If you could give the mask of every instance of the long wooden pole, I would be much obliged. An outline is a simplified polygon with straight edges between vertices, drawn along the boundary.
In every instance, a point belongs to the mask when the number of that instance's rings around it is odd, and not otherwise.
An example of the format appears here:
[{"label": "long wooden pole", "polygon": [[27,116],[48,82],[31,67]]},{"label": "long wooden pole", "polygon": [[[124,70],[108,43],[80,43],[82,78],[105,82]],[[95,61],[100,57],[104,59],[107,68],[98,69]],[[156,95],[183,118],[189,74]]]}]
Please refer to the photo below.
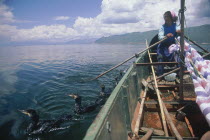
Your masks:
[{"label": "long wooden pole", "polygon": [[181,46],[180,59],[181,59],[180,64],[180,78],[179,93],[180,99],[183,100],[183,78],[184,64],[181,62],[184,62],[184,12],[185,4],[185,0],[181,0],[181,30],[180,45],[181,45],[180,48]]},{"label": "long wooden pole", "polygon": [[210,55],[210,52],[202,56],[203,58],[209,55]]},{"label": "long wooden pole", "polygon": [[183,140],[183,138],[181,136],[173,123],[173,122],[167,109],[163,101],[162,100],[161,98],[161,102],[163,103],[163,107],[165,114],[167,118],[167,122],[170,124],[171,128],[175,135],[178,140]]},{"label": "long wooden pole", "polygon": [[139,112],[137,117],[135,126],[134,131],[135,135],[138,135],[139,129],[141,126],[141,124],[143,113],[144,104],[147,93],[148,87],[146,86],[144,91],[140,106]]},{"label": "long wooden pole", "polygon": [[[108,70],[103,73],[99,75],[95,78],[91,80],[95,80],[109,72],[118,67],[127,62],[137,56],[135,55],[133,55],[133,56],[129,58],[117,65]],[[155,43],[144,50],[136,54],[138,55],[148,50],[162,42],[168,38],[166,37],[163,38],[163,39]]]},{"label": "long wooden pole", "polygon": [[192,65],[194,69],[198,74],[200,77],[200,78],[204,79],[204,78],[201,73],[200,73],[196,67],[193,63],[191,59],[190,61],[191,66]]},{"label": "long wooden pole", "polygon": [[[166,115],[167,119],[167,120],[171,127],[175,135],[178,140],[182,140],[182,137],[181,136],[174,125],[171,119],[170,114],[169,114],[167,109],[163,101],[162,102],[162,98],[160,96],[160,92],[158,88],[157,82],[155,76],[156,78],[155,74],[153,65],[152,67],[151,65],[153,76],[153,77],[155,84],[155,88],[158,98],[158,100],[161,112],[162,119],[163,121],[164,131],[166,136],[168,136],[168,131],[166,126],[165,127],[164,124],[166,125],[165,117]],[[152,62],[151,55],[150,57],[149,51],[148,51],[150,62]],[[164,116],[162,116],[163,113]]]},{"label": "long wooden pole", "polygon": [[190,41],[195,45],[207,53],[209,53],[209,51],[205,49],[192,40],[190,39],[188,38],[190,37],[184,36],[186,39]]},{"label": "long wooden pole", "polygon": [[[153,73],[153,77],[155,84],[155,90],[157,94],[159,104],[161,113],[162,123],[163,121],[163,126],[166,138],[167,137],[170,135],[168,135],[168,131],[166,122],[165,115],[163,109],[163,103],[161,99],[160,94],[159,92],[157,83],[154,69],[154,66],[151,65],[152,73]],[[151,55],[150,54],[149,49],[148,52],[150,63],[152,63]],[[146,46],[148,44],[146,40]]]},{"label": "long wooden pole", "polygon": [[150,130],[139,140],[149,140],[154,130],[153,128],[148,129]]}]

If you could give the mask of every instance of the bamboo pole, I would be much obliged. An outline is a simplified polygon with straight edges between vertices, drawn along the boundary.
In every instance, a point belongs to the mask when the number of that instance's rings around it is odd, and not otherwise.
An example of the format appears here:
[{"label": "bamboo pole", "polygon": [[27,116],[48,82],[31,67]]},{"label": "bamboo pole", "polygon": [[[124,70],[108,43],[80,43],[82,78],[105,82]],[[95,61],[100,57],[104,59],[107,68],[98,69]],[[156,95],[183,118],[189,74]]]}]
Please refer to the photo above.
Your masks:
[{"label": "bamboo pole", "polygon": [[203,80],[204,78],[201,73],[200,73],[196,67],[193,63],[191,59],[190,62],[190,63],[198,74]]},{"label": "bamboo pole", "polygon": [[146,140],[150,139],[151,136],[154,130],[153,128],[148,129],[150,130],[139,140]]},{"label": "bamboo pole", "polygon": [[[96,77],[97,78],[95,78],[91,80],[95,80],[109,72],[118,67],[127,62],[137,56],[135,55],[133,55],[133,56],[129,58],[117,65],[108,70],[101,74]],[[138,55],[152,48],[162,42],[168,38],[166,37],[163,38],[163,39],[155,43],[144,50],[136,54]]]},{"label": "bamboo pole", "polygon": [[195,45],[207,53],[208,54],[206,54],[202,56],[203,58],[209,55],[210,53],[210,52],[199,45],[195,42],[192,40],[188,38],[190,37],[185,36],[183,36]]},{"label": "bamboo pole", "polygon": [[169,113],[168,112],[168,111],[163,101],[162,100],[161,98],[161,103],[162,101],[164,111],[167,118],[168,123],[170,124],[171,128],[175,135],[178,140],[183,140],[183,139],[177,130],[175,126],[176,125],[174,125]]},{"label": "bamboo pole", "polygon": [[144,104],[147,93],[148,88],[146,86],[145,88],[141,102],[139,112],[137,118],[137,119],[134,130],[135,135],[139,136],[138,135],[139,129],[141,126],[141,124],[143,113]]},{"label": "bamboo pole", "polygon": [[[161,112],[161,117],[162,115],[162,114],[166,115],[168,121],[171,127],[173,132],[174,132],[175,135],[178,140],[182,140],[182,137],[181,136],[174,125],[171,119],[170,114],[169,114],[167,109],[165,105],[160,96],[160,91],[158,89],[157,82],[155,76],[154,68],[155,67],[151,66],[154,79],[155,85],[155,89],[158,97],[158,101],[160,106],[160,110],[162,110]],[[164,122],[166,126],[165,116],[164,115],[164,120],[162,116],[163,124],[164,126]],[[164,128],[165,134],[167,137],[168,135],[168,130],[166,130],[166,132]],[[149,55],[149,57],[151,63],[152,61],[151,56]],[[165,112],[163,113],[162,112],[163,110]],[[149,52],[148,50],[148,55],[149,53]],[[165,125],[166,129],[167,129],[167,128]]]},{"label": "bamboo pole", "polygon": [[[189,59],[190,63],[196,71],[201,78],[204,79],[204,77],[202,75],[195,66],[191,59],[190,60]],[[179,44],[180,46],[180,42],[176,39],[176,40]]]},{"label": "bamboo pole", "polygon": [[210,55],[210,52],[202,56],[203,58],[209,55]]},{"label": "bamboo pole", "polygon": [[[159,92],[157,83],[155,75],[154,67],[152,65],[151,67],[153,75],[153,77],[155,84],[155,90],[157,94],[159,104],[161,113],[162,123],[163,121],[163,126],[166,138],[167,137],[170,135],[168,135],[168,131],[166,123],[165,116],[163,109],[163,104],[161,100],[160,93]],[[150,56],[149,50],[148,49],[148,51],[149,59],[152,64],[151,54]],[[148,46],[147,40],[146,42],[146,46]]]},{"label": "bamboo pole", "polygon": [[185,36],[184,37],[195,45],[207,53],[209,53],[209,51],[205,49],[192,40],[190,39],[188,38],[190,37]]}]

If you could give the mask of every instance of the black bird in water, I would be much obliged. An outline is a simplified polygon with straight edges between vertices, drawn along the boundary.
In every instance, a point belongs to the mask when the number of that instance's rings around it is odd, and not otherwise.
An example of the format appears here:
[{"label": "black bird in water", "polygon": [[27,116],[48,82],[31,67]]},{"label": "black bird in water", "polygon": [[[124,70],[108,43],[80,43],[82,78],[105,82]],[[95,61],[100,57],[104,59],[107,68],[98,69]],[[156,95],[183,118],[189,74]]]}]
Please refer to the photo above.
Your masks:
[{"label": "black bird in water", "polygon": [[96,99],[95,104],[102,105],[106,102],[107,98],[110,96],[111,92],[110,88],[109,90],[105,90],[105,86],[103,83],[101,86],[101,91],[99,97]]},{"label": "black bird in water", "polygon": [[72,97],[75,101],[75,105],[74,112],[77,114],[81,114],[91,112],[95,110],[97,108],[98,104],[94,103],[86,106],[82,106],[81,104],[82,100],[82,97],[80,95],[76,94],[69,94],[68,96]]},{"label": "black bird in water", "polygon": [[101,85],[101,89],[100,96],[103,97],[109,97],[111,93],[111,89],[106,90],[106,88],[104,84]]},{"label": "black bird in water", "polygon": [[101,90],[100,94],[97,99],[96,99],[94,103],[84,106],[82,106],[82,97],[80,95],[76,94],[69,94],[68,96],[72,97],[75,101],[75,105],[74,112],[77,114],[81,114],[90,112],[94,111],[97,107],[104,104],[109,96],[110,96],[111,92],[111,90],[105,90],[105,86],[103,85],[101,85]]},{"label": "black bird in water", "polygon": [[37,134],[41,134],[46,133],[52,131],[57,129],[55,128],[59,128],[61,124],[65,121],[72,120],[72,116],[71,115],[67,115],[63,116],[60,118],[56,120],[41,120],[39,119],[39,115],[37,113],[34,109],[29,109],[25,110],[18,110],[24,114],[28,115],[31,119],[32,122],[31,122],[27,128],[26,133],[30,135]]},{"label": "black bird in water", "polygon": [[126,71],[123,71],[121,70],[118,76],[115,77],[115,86],[117,86],[119,82],[122,78],[124,73],[126,73]]}]

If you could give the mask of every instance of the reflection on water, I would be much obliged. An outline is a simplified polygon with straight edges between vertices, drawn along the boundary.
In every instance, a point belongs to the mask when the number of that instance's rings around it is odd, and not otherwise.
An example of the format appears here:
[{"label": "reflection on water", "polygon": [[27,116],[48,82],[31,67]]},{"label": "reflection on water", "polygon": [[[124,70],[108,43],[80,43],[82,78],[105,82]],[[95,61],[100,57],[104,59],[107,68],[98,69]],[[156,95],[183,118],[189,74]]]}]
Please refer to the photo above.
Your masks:
[{"label": "reflection on water", "polygon": [[[111,72],[97,80],[94,81],[84,82],[95,77],[104,71],[110,68],[116,64],[130,57],[135,53],[140,51],[145,46],[125,45],[108,45],[86,44],[84,45],[57,45],[35,46],[4,47],[0,48],[0,137],[5,140],[10,139],[34,139],[33,135],[29,137],[24,134],[26,128],[30,121],[29,118],[18,111],[20,109],[26,109],[31,108],[36,109],[41,119],[55,119],[64,114],[73,114],[74,105],[74,101],[65,94],[71,93],[79,93],[83,98],[83,105],[94,102],[99,94],[101,83],[105,84],[107,88],[113,89],[114,85],[114,79],[119,73],[119,69],[125,70],[129,64],[127,64]],[[71,127],[64,129],[57,130],[43,136],[39,136],[40,139],[53,139],[51,140],[67,139],[71,138],[77,140],[83,138],[87,129],[100,109],[100,107],[93,112],[79,116],[78,120],[75,120],[64,125],[66,126],[70,125]]]}]

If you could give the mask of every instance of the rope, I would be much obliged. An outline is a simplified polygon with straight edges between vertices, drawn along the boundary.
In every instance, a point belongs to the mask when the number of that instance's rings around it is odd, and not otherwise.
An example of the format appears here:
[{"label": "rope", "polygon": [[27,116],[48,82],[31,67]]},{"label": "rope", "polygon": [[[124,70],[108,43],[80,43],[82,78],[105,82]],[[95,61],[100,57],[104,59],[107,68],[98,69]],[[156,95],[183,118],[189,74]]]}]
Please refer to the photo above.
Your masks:
[{"label": "rope", "polygon": [[[179,61],[184,65],[182,66],[186,67],[185,64],[185,62],[181,60],[180,56],[178,54]],[[179,54],[181,55],[185,57],[183,54]]]},{"label": "rope", "polygon": [[[181,8],[178,13],[179,22],[180,22],[179,25],[181,24],[181,20],[180,20],[181,18],[181,13],[187,11],[187,8],[185,6],[183,10]],[[189,32],[188,33],[188,28],[185,16],[184,14],[184,22],[186,27],[185,30],[186,28],[186,33],[188,37],[187,40],[190,41]]]},{"label": "rope", "polygon": [[185,30],[186,28],[186,33],[188,37],[188,39],[187,39],[189,43],[190,38],[189,37],[188,26],[187,25],[186,18],[184,18],[184,22],[186,27]]},{"label": "rope", "polygon": [[[183,13],[187,10],[185,5],[184,9],[180,9],[178,13],[178,16],[180,24],[179,25],[181,24],[181,13]],[[184,18],[185,20],[185,16],[184,14]]]}]

